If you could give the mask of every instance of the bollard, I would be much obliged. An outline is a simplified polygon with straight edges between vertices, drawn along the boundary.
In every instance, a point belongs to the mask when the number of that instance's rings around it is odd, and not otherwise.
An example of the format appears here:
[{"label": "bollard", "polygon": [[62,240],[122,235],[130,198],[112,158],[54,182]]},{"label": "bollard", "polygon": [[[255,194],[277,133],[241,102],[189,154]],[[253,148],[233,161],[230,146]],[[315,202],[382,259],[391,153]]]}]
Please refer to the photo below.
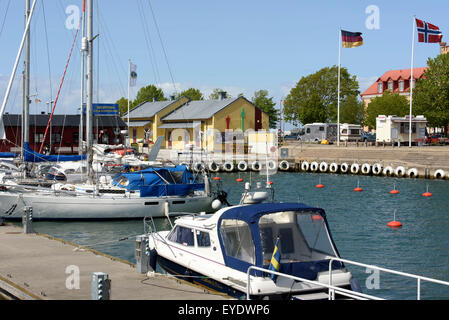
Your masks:
[{"label": "bollard", "polygon": [[400,138],[398,138],[398,148],[400,148]]},{"label": "bollard", "polygon": [[137,272],[142,274],[146,274],[151,269],[149,265],[149,253],[148,236],[146,235],[141,235],[136,237],[135,244],[135,250],[136,268]]},{"label": "bollard", "polygon": [[91,284],[91,296],[92,300],[110,300],[111,294],[111,281],[109,278],[108,274],[100,272],[94,272],[92,273]]},{"label": "bollard", "polygon": [[22,221],[24,233],[27,234],[35,233],[32,226],[33,214],[33,210],[31,206],[25,206],[23,210]]},{"label": "bollard", "polygon": [[345,140],[344,142],[344,146],[347,147],[347,142],[349,141]]}]

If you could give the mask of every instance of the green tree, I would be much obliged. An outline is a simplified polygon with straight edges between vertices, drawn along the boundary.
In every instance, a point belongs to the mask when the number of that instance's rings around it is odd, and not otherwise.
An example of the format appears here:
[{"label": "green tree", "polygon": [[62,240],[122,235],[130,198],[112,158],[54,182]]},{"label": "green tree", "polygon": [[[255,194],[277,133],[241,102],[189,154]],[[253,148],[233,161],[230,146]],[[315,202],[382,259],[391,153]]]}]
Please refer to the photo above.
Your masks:
[{"label": "green tree", "polygon": [[427,119],[429,126],[436,127],[443,127],[446,133],[449,122],[449,54],[442,54],[433,59],[429,58],[427,62],[428,67],[424,74],[424,78],[416,82],[416,87],[413,92],[413,111],[414,115],[424,115]]},{"label": "green tree", "polygon": [[359,97],[352,95],[346,97],[344,101],[341,101],[340,112],[340,123],[363,124],[364,118],[364,105],[362,101],[357,98]]},{"label": "green tree", "polygon": [[402,117],[409,114],[409,103],[408,99],[404,96],[398,94],[394,94],[387,90],[382,96],[374,98],[368,105],[366,111],[365,120],[365,124],[371,128],[376,128],[376,117],[380,115],[394,115]]},{"label": "green tree", "polygon": [[188,89],[183,91],[178,95],[177,95],[176,99],[178,99],[183,96],[184,96],[190,99],[191,100],[204,100],[204,96],[203,95],[199,89],[191,88]]},{"label": "green tree", "polygon": [[[115,102],[119,105],[119,115],[122,116],[126,113],[128,112],[128,99],[121,97],[120,99]],[[132,110],[132,101],[130,104],[130,110]]]},{"label": "green tree", "polygon": [[[337,118],[337,100],[338,94],[337,90],[338,82],[338,66],[323,68],[317,72],[301,78],[295,87],[291,89],[290,93],[286,98],[283,110],[286,121],[290,121],[296,124],[300,123],[304,124],[314,122],[336,122]],[[346,101],[349,96],[357,96],[359,93],[359,85],[355,76],[350,75],[346,68],[341,68],[341,76],[340,97],[341,101]]]},{"label": "green tree", "polygon": [[218,100],[220,98],[219,93],[220,92],[225,92],[225,98],[229,98],[231,97],[227,92],[222,89],[218,88],[215,88],[209,96],[209,99],[214,100]]},{"label": "green tree", "polygon": [[162,101],[166,100],[163,93],[162,89],[158,88],[154,85],[149,85],[141,88],[138,92],[134,101],[133,102],[133,108],[145,102],[152,102],[155,98],[156,100],[157,101]]},{"label": "green tree", "polygon": [[273,97],[269,97],[268,95],[268,91],[266,90],[259,90],[254,93],[254,97],[252,97],[252,100],[253,104],[263,111],[268,114],[269,118],[269,127],[272,128],[276,128],[279,120],[279,111],[273,107],[277,104],[273,101]]}]

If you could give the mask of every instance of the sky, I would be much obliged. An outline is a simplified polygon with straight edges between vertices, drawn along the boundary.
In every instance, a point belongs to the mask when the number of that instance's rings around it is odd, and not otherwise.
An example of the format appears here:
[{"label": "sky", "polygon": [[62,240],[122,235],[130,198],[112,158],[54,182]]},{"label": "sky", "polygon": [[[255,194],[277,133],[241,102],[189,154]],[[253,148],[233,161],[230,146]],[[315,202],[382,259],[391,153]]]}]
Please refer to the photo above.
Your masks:
[{"label": "sky", "polygon": [[[140,87],[155,84],[164,90],[166,96],[192,87],[200,89],[207,98],[214,88],[222,88],[234,97],[241,93],[250,100],[256,90],[265,89],[276,103],[276,108],[300,79],[324,67],[338,65],[339,29],[361,33],[365,43],[359,48],[342,48],[341,62],[359,82],[361,93],[387,70],[410,68],[413,30],[413,16],[439,26],[443,33],[443,41],[449,40],[449,2],[445,0],[416,1],[412,0],[366,0],[323,1],[289,0],[269,1],[263,0],[227,1],[205,0],[94,0],[94,33],[98,35],[94,49],[94,102],[111,103],[128,95],[128,60],[137,65],[137,86],[131,88],[130,97],[134,97]],[[82,10],[82,0],[38,0],[31,26],[31,113],[49,112],[47,102],[56,98],[76,31],[73,26],[77,9]],[[24,0],[0,0],[0,97],[2,101],[20,43],[24,26]],[[80,100],[81,67],[80,40],[78,36],[55,109],[56,113],[74,114],[78,112]],[[414,67],[424,67],[428,58],[435,58],[439,53],[439,45],[418,43],[415,39]],[[11,113],[21,113],[21,75],[24,65],[20,62],[6,110]]]}]

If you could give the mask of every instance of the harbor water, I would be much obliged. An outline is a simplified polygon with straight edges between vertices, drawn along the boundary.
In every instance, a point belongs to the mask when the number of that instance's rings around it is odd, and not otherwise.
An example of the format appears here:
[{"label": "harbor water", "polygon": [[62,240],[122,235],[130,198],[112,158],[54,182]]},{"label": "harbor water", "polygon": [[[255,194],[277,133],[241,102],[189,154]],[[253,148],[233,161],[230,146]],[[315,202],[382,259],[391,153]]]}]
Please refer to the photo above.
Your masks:
[{"label": "harbor water", "polygon": [[[325,209],[333,238],[342,258],[408,273],[449,281],[449,181],[408,179],[344,175],[297,173],[279,173],[270,176],[275,192],[275,200],[286,202],[298,201]],[[126,221],[84,222],[34,222],[34,227],[37,232],[44,233],[82,245],[134,263],[134,237],[144,232],[143,220]],[[417,299],[417,280],[389,274],[355,266],[347,265],[361,286],[364,293],[388,299]],[[221,182],[231,204],[238,203],[244,188],[244,182],[236,182],[236,178],[242,178],[245,182],[251,179],[253,187],[258,180],[265,185],[266,176],[247,173],[220,173]],[[449,299],[449,287],[421,282],[421,299]],[[167,219],[160,218],[155,220],[158,230],[169,230],[170,225]],[[388,228],[387,223],[393,220],[394,215],[404,225],[398,229]],[[421,196],[427,189],[434,195],[430,197]],[[358,185],[363,189],[362,193],[352,191]],[[397,195],[388,192],[395,188],[400,191]],[[318,183],[324,184],[324,188],[315,188]]]}]

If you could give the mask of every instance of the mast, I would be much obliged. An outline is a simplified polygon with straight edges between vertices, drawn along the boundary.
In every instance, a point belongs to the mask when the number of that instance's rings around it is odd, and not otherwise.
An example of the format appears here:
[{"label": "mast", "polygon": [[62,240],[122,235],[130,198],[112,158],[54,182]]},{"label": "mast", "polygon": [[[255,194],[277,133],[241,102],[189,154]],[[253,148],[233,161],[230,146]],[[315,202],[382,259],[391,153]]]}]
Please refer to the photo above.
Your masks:
[{"label": "mast", "polygon": [[93,129],[92,124],[93,124],[92,117],[93,88],[93,0],[86,0],[87,8],[87,42],[88,46],[87,55],[87,89],[86,112],[86,131],[87,153],[87,166],[88,182],[92,183],[93,179],[92,164],[93,160],[92,145],[93,147],[92,138],[93,138],[92,133]]},{"label": "mast", "polygon": [[[29,143],[29,113],[30,99],[29,101],[30,93],[30,29],[26,27],[30,16],[30,0],[25,0],[25,28],[26,32],[25,37],[25,45],[24,70],[23,77],[24,75],[23,84],[23,117],[22,121],[23,127],[22,126],[23,139],[22,144],[24,147],[25,143]],[[24,152],[22,148],[22,153]]]},{"label": "mast", "polygon": [[81,38],[81,96],[80,119],[80,124],[78,144],[79,155],[83,154],[83,149],[82,149],[84,138],[84,116],[85,94],[85,60],[86,54],[88,47],[87,39],[85,35],[85,0],[83,2],[83,8],[81,29],[82,33]]}]

